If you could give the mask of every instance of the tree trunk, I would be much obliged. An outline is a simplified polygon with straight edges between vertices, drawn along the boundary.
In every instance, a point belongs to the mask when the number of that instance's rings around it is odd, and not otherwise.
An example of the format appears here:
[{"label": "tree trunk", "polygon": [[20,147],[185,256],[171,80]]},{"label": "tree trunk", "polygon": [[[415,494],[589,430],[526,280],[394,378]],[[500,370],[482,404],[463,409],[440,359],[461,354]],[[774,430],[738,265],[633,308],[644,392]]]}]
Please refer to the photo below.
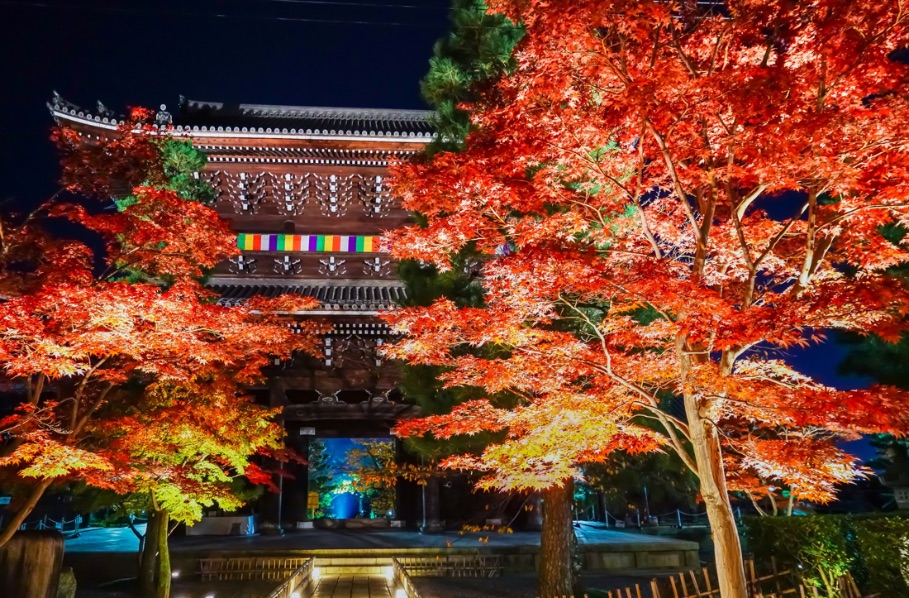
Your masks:
[{"label": "tree trunk", "polygon": [[563,485],[547,489],[542,492],[543,508],[543,517],[541,538],[540,561],[538,576],[539,589],[538,594],[541,598],[553,598],[573,595],[575,580],[572,550],[574,534],[572,515],[572,505],[574,489],[573,479],[563,480]]},{"label": "tree trunk", "polygon": [[141,550],[140,563],[138,575],[138,580],[141,591],[144,596],[154,596],[156,560],[158,552],[158,547],[159,535],[157,530],[161,519],[157,516],[155,511],[149,511],[145,537],[145,541],[140,544]]},{"label": "tree trunk", "polygon": [[699,474],[700,491],[706,507],[715,549],[715,556],[718,578],[718,585],[722,598],[747,598],[747,585],[739,536],[726,485],[720,440],[716,428],[708,416],[712,404],[699,404],[698,397],[685,394],[685,406],[694,455]]},{"label": "tree trunk", "polygon": [[18,509],[0,534],[0,548],[2,548],[14,535],[34,508],[47,489],[52,484],[52,479],[45,479],[35,486],[31,488],[24,503],[20,505]]},{"label": "tree trunk", "polygon": [[141,564],[139,572],[139,585],[143,596],[150,598],[168,598],[170,593],[171,575],[171,570],[168,541],[169,529],[169,517],[166,510],[150,510],[141,559]]},{"label": "tree trunk", "polygon": [[157,512],[160,518],[159,525],[157,529],[158,539],[158,554],[156,572],[156,589],[155,598],[169,598],[171,585],[171,567],[169,551],[169,514],[165,509]]},{"label": "tree trunk", "polygon": [[64,546],[62,534],[55,531],[24,531],[19,533],[0,550],[0,596],[14,598],[56,598],[61,570]]}]

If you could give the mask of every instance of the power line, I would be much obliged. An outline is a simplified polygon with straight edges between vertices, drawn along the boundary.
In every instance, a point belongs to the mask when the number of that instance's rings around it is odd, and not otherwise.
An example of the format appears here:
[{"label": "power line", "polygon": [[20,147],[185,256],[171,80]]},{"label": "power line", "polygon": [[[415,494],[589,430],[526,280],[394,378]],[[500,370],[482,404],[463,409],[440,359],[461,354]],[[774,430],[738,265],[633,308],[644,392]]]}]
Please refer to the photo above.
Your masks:
[{"label": "power line", "polygon": [[[29,2],[25,0],[0,0],[0,6],[7,6],[46,9],[54,9],[72,12],[96,12],[118,14],[150,15],[161,18],[162,16],[200,18],[208,17],[213,18],[305,23],[320,24],[365,25],[403,27],[417,27],[421,28],[437,26],[441,23],[424,22],[378,21],[362,19],[331,19],[300,17],[289,17],[258,15],[250,15],[215,13],[163,12],[159,10],[129,8],[125,7],[91,6],[83,6],[79,7],[41,2]],[[325,4],[339,4],[327,2]]]}]

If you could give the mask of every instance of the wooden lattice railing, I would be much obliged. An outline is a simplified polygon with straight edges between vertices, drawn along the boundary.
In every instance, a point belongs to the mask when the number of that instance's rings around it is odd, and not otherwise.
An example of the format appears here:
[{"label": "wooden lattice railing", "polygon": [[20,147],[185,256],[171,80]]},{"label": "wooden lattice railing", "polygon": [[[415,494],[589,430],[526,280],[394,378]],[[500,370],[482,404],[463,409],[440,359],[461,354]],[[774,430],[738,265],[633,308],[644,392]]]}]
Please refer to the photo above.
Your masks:
[{"label": "wooden lattice railing", "polygon": [[484,577],[489,578],[501,576],[503,568],[503,560],[501,556],[493,555],[459,555],[456,554],[432,557],[400,557],[396,559],[401,567],[411,576],[418,577]]},{"label": "wooden lattice railing", "polygon": [[266,598],[291,598],[302,595],[311,586],[314,567],[314,558],[309,558],[299,567],[277,588],[269,594]]},{"label": "wooden lattice railing", "polygon": [[393,577],[397,586],[403,589],[406,594],[407,598],[422,598],[406,569],[404,568],[399,559],[393,557]]},{"label": "wooden lattice railing", "polygon": [[224,581],[247,580],[281,581],[285,580],[313,559],[301,558],[265,557],[222,557],[218,558],[199,558],[199,573],[202,581]]},{"label": "wooden lattice railing", "polygon": [[[649,583],[636,584],[632,587],[610,590],[606,592],[607,598],[719,598],[720,594],[716,581],[716,577],[708,568],[703,568],[699,571],[693,570],[666,577],[652,579]],[[827,598],[827,593],[815,587],[806,585],[791,571],[778,569],[775,562],[771,561],[771,571],[766,574],[757,574],[754,562],[749,560],[746,564],[746,572],[748,579],[748,598]],[[851,576],[848,574],[837,581],[837,595],[841,598],[878,598],[875,596],[863,596]]]}]

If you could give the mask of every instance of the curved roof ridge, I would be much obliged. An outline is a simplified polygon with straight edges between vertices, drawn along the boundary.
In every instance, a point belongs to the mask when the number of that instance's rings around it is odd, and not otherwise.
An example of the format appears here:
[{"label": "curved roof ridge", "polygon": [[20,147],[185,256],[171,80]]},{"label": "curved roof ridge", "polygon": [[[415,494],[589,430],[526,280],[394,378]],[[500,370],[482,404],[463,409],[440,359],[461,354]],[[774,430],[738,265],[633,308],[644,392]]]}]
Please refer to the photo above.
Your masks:
[{"label": "curved roof ridge", "polygon": [[[155,116],[156,127],[173,127],[175,131],[203,137],[221,136],[290,138],[363,140],[384,142],[390,140],[398,142],[424,144],[435,138],[433,111],[421,110],[314,107],[254,104],[237,104],[181,99],[173,114],[162,104]],[[66,100],[55,92],[48,107],[56,120],[61,118],[111,130],[124,123],[125,117],[114,112],[99,102],[94,109],[84,108]]]},{"label": "curved roof ridge", "polygon": [[351,120],[388,120],[427,121],[434,115],[433,111],[427,110],[380,108],[366,108],[282,105],[260,104],[236,104],[188,99],[181,106],[185,111],[204,110],[208,109],[228,111],[240,115],[251,116],[297,118],[335,118]]}]

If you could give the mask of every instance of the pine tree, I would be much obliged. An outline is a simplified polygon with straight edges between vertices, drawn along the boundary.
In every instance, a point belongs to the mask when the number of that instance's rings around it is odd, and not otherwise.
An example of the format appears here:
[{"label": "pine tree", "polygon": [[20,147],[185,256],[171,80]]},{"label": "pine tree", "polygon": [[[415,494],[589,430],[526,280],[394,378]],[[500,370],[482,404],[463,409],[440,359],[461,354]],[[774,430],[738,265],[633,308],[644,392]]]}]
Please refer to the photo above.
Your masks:
[{"label": "pine tree", "polygon": [[[903,333],[898,342],[887,342],[876,334],[839,333],[836,338],[850,350],[838,367],[838,373],[872,378],[877,383],[909,390],[909,333]],[[885,484],[904,486],[909,482],[909,440],[889,434],[872,434],[869,439],[869,443],[875,451],[877,457],[866,463],[878,472]],[[902,225],[883,228],[883,236],[890,242],[897,246],[904,241],[907,231]],[[909,281],[909,262],[889,269],[889,273]]]},{"label": "pine tree", "polygon": [[[484,0],[454,0],[450,15],[451,32],[436,42],[428,73],[421,82],[422,97],[435,109],[434,124],[438,136],[427,150],[427,158],[441,151],[460,151],[470,129],[470,112],[460,105],[475,98],[483,86],[490,84],[507,72],[512,63],[512,53],[524,30],[499,14],[489,15]],[[427,306],[443,296],[464,307],[481,307],[483,302],[481,286],[475,281],[480,264],[475,252],[467,249],[454,258],[458,266],[442,274],[435,267],[410,260],[402,262],[398,268],[398,274],[408,289],[405,306]],[[454,406],[479,396],[463,389],[444,389],[439,377],[441,370],[435,367],[407,365],[404,370],[400,387],[405,396],[419,405],[425,414],[447,413]],[[478,444],[477,438],[439,442],[433,439],[410,438],[405,443],[411,451],[430,461],[463,451],[469,446]],[[414,214],[414,218],[419,222],[420,214]]]},{"label": "pine tree", "polygon": [[[436,139],[427,149],[426,160],[443,151],[460,151],[470,130],[470,113],[463,104],[477,97],[483,88],[496,80],[512,66],[512,51],[523,33],[523,29],[500,15],[489,15],[483,0],[454,0],[450,15],[451,32],[436,42],[428,73],[420,84],[424,100],[436,110],[433,123],[437,133]],[[482,307],[482,288],[475,281],[480,264],[473,251],[465,250],[454,258],[460,266],[442,274],[435,267],[410,260],[399,263],[398,274],[408,288],[406,306],[427,306],[443,296],[463,306]],[[403,369],[402,380],[399,386],[405,397],[419,406],[424,414],[448,413],[453,406],[478,397],[477,391],[461,389],[445,389],[439,377],[443,370],[435,367],[406,365]],[[488,440],[488,435],[450,439],[443,442],[430,438],[406,438],[404,447],[427,467],[447,456],[473,450],[480,450]],[[429,478],[431,501],[437,500],[437,480]],[[419,223],[421,215],[413,214]]]},{"label": "pine tree", "polygon": [[489,15],[484,0],[454,0],[450,18],[453,27],[449,35],[437,41],[430,63],[430,69],[421,83],[422,96],[436,111],[435,124],[438,135],[436,142],[430,147],[430,154],[440,151],[458,151],[464,147],[464,141],[470,129],[469,111],[460,104],[473,100],[481,89],[508,71],[512,63],[512,53],[524,30],[499,14]]}]

